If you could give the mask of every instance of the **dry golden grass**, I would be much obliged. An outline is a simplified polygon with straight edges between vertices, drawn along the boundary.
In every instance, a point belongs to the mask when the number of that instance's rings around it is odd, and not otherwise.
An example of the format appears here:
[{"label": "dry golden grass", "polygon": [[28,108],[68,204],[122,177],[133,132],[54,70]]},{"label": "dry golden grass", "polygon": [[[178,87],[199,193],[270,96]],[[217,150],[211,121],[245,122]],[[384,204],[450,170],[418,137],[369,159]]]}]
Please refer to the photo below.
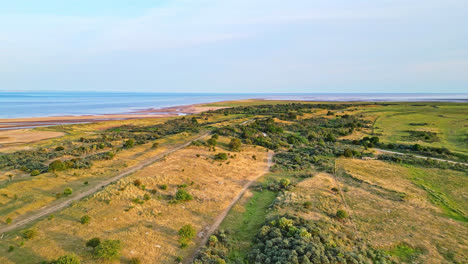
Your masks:
[{"label": "dry golden grass", "polygon": [[[348,221],[349,227],[356,226],[358,236],[366,239],[374,246],[385,250],[389,250],[403,242],[415,248],[420,248],[423,252],[417,263],[447,263],[443,255],[454,255],[456,260],[462,263],[468,259],[468,230],[466,224],[444,216],[439,208],[430,203],[426,193],[413,184],[409,179],[411,169],[374,160],[366,161],[351,159],[338,159],[338,166],[345,169],[347,173],[365,182],[360,184],[350,184],[348,180],[339,180],[339,185],[343,191],[353,222]],[[339,194],[331,190],[337,184],[332,175],[321,173],[300,183],[288,197],[284,197],[284,201],[294,207],[300,206],[304,201],[312,201],[312,209],[300,212],[301,216],[311,219],[327,218],[335,213],[337,209],[346,209]],[[393,191],[407,194],[403,201],[392,200],[381,194],[386,192],[393,193]],[[289,211],[288,207],[282,210]]]},{"label": "dry golden grass", "polygon": [[9,151],[14,150],[16,146],[48,139],[60,137],[66,134],[62,132],[48,131],[37,131],[29,129],[21,129],[19,130],[10,130],[0,131],[0,151]]},{"label": "dry golden grass", "polygon": [[[24,246],[8,254],[4,254],[8,243],[19,243],[22,239],[8,236],[6,246],[1,246],[0,263],[35,263],[43,259],[51,259],[70,252],[77,253],[87,263],[95,263],[89,249],[85,249],[85,241],[96,236],[102,239],[120,239],[124,244],[122,263],[133,257],[138,257],[144,263],[173,263],[176,256],[188,256],[195,246],[194,242],[186,249],[179,248],[177,230],[185,224],[192,224],[198,232],[205,230],[213,220],[229,203],[248,181],[265,172],[267,152],[262,148],[244,148],[242,152],[232,153],[235,157],[223,162],[213,161],[214,152],[210,152],[204,147],[189,147],[173,153],[166,157],[164,161],[157,162],[110,186],[86,200],[76,203],[71,207],[57,214],[53,220],[43,220],[35,225],[40,235],[31,241],[27,241]],[[195,197],[193,201],[171,204],[168,198],[176,193],[177,185],[185,184],[190,185],[185,189]],[[143,199],[143,194],[151,194],[151,199],[143,204],[131,202],[136,198]],[[79,218],[86,214],[92,218],[88,225],[79,224]],[[145,185],[146,191],[136,187],[132,182],[137,178]],[[168,184],[168,190],[158,189],[161,184]],[[229,142],[228,138],[220,138],[221,145]],[[157,189],[156,195],[149,193],[150,189]],[[229,152],[218,147],[218,151]],[[257,159],[253,160],[252,155],[256,155]],[[29,256],[26,260],[24,256]]]}]

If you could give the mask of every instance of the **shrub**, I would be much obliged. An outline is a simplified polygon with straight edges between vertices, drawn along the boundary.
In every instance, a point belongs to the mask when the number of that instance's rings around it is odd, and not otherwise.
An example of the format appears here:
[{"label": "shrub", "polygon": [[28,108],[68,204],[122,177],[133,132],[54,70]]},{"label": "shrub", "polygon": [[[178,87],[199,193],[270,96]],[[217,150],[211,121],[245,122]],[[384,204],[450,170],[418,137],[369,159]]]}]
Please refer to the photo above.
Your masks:
[{"label": "shrub", "polygon": [[8,217],[5,222],[7,223],[5,224],[11,224],[12,223],[12,219],[9,217]]},{"label": "shrub", "polygon": [[233,140],[232,138],[229,144],[229,148],[233,151],[240,151],[242,144],[241,140],[237,138],[233,138]]},{"label": "shrub", "polygon": [[227,153],[219,153],[215,155],[214,158],[215,160],[224,161],[222,160],[227,160],[228,158],[228,157]]},{"label": "shrub", "polygon": [[31,239],[35,238],[37,235],[37,230],[32,228],[33,229],[28,229],[23,231],[23,237],[28,240]]},{"label": "shrub", "polygon": [[133,182],[134,185],[138,187],[140,187],[142,184],[141,180],[137,179],[136,178]]},{"label": "shrub", "polygon": [[133,139],[129,139],[124,143],[123,148],[124,148],[128,149],[133,147],[135,143]]},{"label": "shrub", "polygon": [[66,165],[60,160],[56,160],[52,162],[51,162],[48,167],[48,171],[62,171],[67,169]]},{"label": "shrub", "polygon": [[151,199],[150,195],[148,194],[144,194],[144,200],[147,201]]},{"label": "shrub", "polygon": [[208,138],[207,143],[210,147],[211,146],[215,147],[217,144],[216,138],[215,140],[213,137],[209,139]]},{"label": "shrub", "polygon": [[86,244],[87,247],[92,247],[94,248],[98,246],[101,242],[99,238],[98,237],[94,237],[96,238],[93,238],[87,241]]},{"label": "shrub", "polygon": [[214,140],[218,140],[219,139],[219,135],[217,134],[213,134],[211,138],[216,139]]},{"label": "shrub", "polygon": [[156,142],[152,144],[152,148],[154,149],[158,147],[160,145],[158,144],[160,143]]},{"label": "shrub", "polygon": [[72,189],[68,187],[69,188],[65,188],[63,194],[69,196],[67,195],[71,195],[73,191]]},{"label": "shrub", "polygon": [[14,251],[15,247],[11,245],[10,245],[8,249],[8,252],[10,252]]},{"label": "shrub", "polygon": [[347,148],[344,150],[344,156],[347,157],[353,157],[353,151],[351,149]]},{"label": "shrub", "polygon": [[55,149],[55,151],[60,151],[64,150],[64,147],[62,146],[57,146]]},{"label": "shrub", "polygon": [[70,255],[66,255],[62,256],[55,260],[50,263],[51,264],[80,264],[81,262],[76,255],[72,254]]},{"label": "shrub", "polygon": [[38,170],[35,170],[31,171],[30,175],[32,176],[36,176],[40,174],[40,171]]},{"label": "shrub", "polygon": [[348,213],[346,211],[342,210],[337,210],[336,214],[336,218],[340,219],[340,220],[344,219],[348,217]]},{"label": "shrub", "polygon": [[280,186],[283,188],[285,188],[289,186],[290,182],[288,179],[281,179],[280,182]]},{"label": "shrub", "polygon": [[141,264],[142,263],[139,258],[133,257],[135,258],[131,258],[129,263],[132,264]]},{"label": "shrub", "polygon": [[312,206],[312,202],[308,201],[307,201],[303,203],[303,206],[306,208],[311,208]]},{"label": "shrub", "polygon": [[193,199],[192,195],[187,192],[187,191],[183,189],[178,189],[176,193],[176,197],[175,195],[177,201],[186,201],[193,200]]},{"label": "shrub", "polygon": [[162,184],[164,185],[160,185],[159,188],[163,190],[165,190],[169,187],[168,186],[167,184]]},{"label": "shrub", "polygon": [[179,229],[178,233],[180,237],[181,241],[185,241],[186,242],[191,240],[196,235],[196,231],[192,225],[188,224]]},{"label": "shrub", "polygon": [[95,257],[102,260],[111,260],[119,257],[121,252],[122,246],[121,242],[118,240],[105,240],[97,246],[95,247],[94,252],[93,251]]},{"label": "shrub", "polygon": [[91,219],[91,217],[87,215],[83,215],[85,216],[82,216],[80,220],[81,224],[88,224]]}]

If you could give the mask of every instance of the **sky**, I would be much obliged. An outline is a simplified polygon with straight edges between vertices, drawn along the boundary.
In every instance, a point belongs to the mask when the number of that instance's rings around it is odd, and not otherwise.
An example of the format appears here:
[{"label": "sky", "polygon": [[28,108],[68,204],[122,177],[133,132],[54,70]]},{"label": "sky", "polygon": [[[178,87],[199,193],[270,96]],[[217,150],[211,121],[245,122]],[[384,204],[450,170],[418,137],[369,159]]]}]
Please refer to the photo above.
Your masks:
[{"label": "sky", "polygon": [[352,0],[140,0],[136,1],[122,0],[18,0],[12,1],[0,0],[0,90],[131,91],[154,92],[285,93],[457,93],[468,92],[468,0],[382,0],[376,1]]}]

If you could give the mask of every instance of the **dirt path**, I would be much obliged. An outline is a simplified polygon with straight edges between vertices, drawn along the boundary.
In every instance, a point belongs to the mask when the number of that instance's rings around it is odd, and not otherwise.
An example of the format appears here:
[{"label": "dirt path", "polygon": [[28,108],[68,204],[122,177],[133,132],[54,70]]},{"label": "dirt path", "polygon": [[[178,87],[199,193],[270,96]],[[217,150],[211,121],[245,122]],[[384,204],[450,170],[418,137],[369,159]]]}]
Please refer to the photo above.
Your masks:
[{"label": "dirt path", "polygon": [[257,176],[253,179],[244,185],[242,189],[233,199],[225,210],[219,215],[215,218],[213,223],[205,234],[202,240],[201,240],[191,256],[184,261],[184,263],[188,264],[193,262],[201,248],[207,243],[209,238],[218,228],[225,218],[229,212],[234,206],[242,197],[250,186],[262,176],[267,173],[268,173],[272,163],[273,152],[269,151],[267,159],[267,165],[263,173]]},{"label": "dirt path", "polygon": [[77,201],[96,192],[97,192],[106,186],[147,166],[161,159],[165,156],[188,146],[194,141],[201,139],[207,136],[208,132],[198,137],[176,147],[148,159],[135,166],[132,167],[124,171],[113,177],[103,181],[99,184],[89,189],[75,195],[60,203],[44,208],[29,216],[25,218],[15,222],[10,225],[0,228],[0,234],[11,231],[49,214],[63,209],[69,206],[72,202]]},{"label": "dirt path", "polygon": [[[463,165],[468,166],[468,163],[458,162],[444,159],[428,157],[417,155],[411,155],[417,158],[428,159],[445,162],[456,164],[460,164]],[[399,155],[410,155],[412,154],[403,153],[392,151],[385,150],[376,148],[373,149],[380,151],[381,152],[394,154]]]}]

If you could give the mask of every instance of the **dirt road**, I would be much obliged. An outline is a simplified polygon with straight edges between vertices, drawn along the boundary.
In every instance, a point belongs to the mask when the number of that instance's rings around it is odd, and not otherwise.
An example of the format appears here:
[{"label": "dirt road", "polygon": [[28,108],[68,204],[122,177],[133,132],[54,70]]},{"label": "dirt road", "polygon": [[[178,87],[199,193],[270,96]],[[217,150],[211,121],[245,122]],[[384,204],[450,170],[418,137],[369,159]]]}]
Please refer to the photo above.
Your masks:
[{"label": "dirt road", "polygon": [[[458,162],[444,159],[428,157],[417,155],[412,155],[417,158],[428,159],[445,162],[456,164],[460,164],[463,165],[468,166],[468,163]],[[381,152],[393,154],[400,155],[409,155],[411,154],[397,152],[393,151],[383,150],[384,149],[373,148],[376,150]]]},{"label": "dirt road", "polygon": [[33,214],[25,218],[15,222],[10,225],[0,228],[0,234],[11,231],[15,229],[23,226],[31,222],[49,214],[63,209],[70,205],[72,202],[77,201],[96,192],[97,192],[106,186],[147,166],[163,158],[164,156],[186,147],[190,145],[194,141],[201,139],[207,136],[208,132],[198,137],[189,141],[174,148],[157,155],[144,161],[139,164],[128,169],[111,178],[105,180],[89,189],[72,196],[65,200],[60,203],[41,209]]},{"label": "dirt road", "polygon": [[193,262],[201,248],[207,243],[209,238],[218,228],[225,218],[229,212],[245,193],[250,186],[262,176],[267,173],[268,173],[272,163],[273,152],[269,151],[267,159],[267,165],[263,173],[257,176],[253,179],[245,184],[241,190],[233,199],[230,203],[228,207],[219,215],[215,219],[213,223],[205,234],[203,238],[199,243],[193,254],[183,262],[188,264]]}]

